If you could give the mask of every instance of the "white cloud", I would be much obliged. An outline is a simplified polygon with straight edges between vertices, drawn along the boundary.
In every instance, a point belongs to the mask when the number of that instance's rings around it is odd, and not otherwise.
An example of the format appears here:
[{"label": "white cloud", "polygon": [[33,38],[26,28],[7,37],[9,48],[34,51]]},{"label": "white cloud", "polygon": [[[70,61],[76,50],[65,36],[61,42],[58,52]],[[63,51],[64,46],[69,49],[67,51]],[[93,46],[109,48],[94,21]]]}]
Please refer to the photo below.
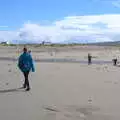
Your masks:
[{"label": "white cloud", "polygon": [[7,28],[9,26],[0,26],[0,28]]},{"label": "white cloud", "polygon": [[115,7],[120,8],[120,0],[91,0],[94,2],[101,2],[107,5],[111,4]]},{"label": "white cloud", "polygon": [[83,42],[95,42],[112,41],[116,41],[120,40],[119,38],[120,34],[120,14],[106,14],[102,15],[84,16],[69,16],[62,19],[64,20],[55,21],[48,25],[44,25],[28,22],[23,24],[23,26],[19,29],[15,31],[0,31],[0,40],[7,40],[20,43],[24,41],[29,42],[35,42],[39,43],[44,40],[44,41],[59,42],[69,41],[70,42],[74,40],[76,41]]},{"label": "white cloud", "polygon": [[120,0],[113,0],[112,3],[114,6],[119,8],[120,6]]}]

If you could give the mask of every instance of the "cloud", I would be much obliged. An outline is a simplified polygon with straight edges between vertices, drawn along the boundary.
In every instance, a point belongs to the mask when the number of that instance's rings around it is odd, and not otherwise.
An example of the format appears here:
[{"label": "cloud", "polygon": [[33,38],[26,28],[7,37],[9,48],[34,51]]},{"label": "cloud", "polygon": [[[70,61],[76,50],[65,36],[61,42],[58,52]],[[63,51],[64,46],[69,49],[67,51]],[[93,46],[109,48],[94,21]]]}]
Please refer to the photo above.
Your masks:
[{"label": "cloud", "polygon": [[8,28],[8,26],[0,26],[0,28]]},{"label": "cloud", "polygon": [[113,0],[112,2],[112,6],[113,5],[116,7],[120,8],[120,0]]},{"label": "cloud", "polygon": [[115,7],[120,8],[120,0],[91,0],[94,2],[101,2],[105,4],[106,2],[106,6],[108,4],[111,4]]},{"label": "cloud", "polygon": [[100,1],[101,2],[106,2],[111,4],[115,7],[120,8],[120,0],[97,0],[96,2]]},{"label": "cloud", "polygon": [[65,17],[61,20],[57,21],[53,21],[52,23],[46,25],[33,23],[31,22],[30,21],[23,24],[22,27],[17,30],[13,31],[0,31],[0,41],[4,41],[3,40],[12,42],[17,43],[40,43],[43,41],[47,41],[55,43],[59,43],[68,42],[68,43],[75,42],[82,42],[80,43],[87,42],[95,42],[112,41],[116,41],[120,40],[119,38],[120,34],[120,14],[100,14],[102,15],[97,15],[79,16],[69,16]]}]

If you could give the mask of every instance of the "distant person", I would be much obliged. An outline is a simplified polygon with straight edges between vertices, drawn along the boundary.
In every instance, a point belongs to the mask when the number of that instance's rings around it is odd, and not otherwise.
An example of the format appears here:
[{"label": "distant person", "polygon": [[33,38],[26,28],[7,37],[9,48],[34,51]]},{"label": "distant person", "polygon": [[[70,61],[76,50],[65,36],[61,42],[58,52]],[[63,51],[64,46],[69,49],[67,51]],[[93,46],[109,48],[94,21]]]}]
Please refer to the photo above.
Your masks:
[{"label": "distant person", "polygon": [[113,65],[116,66],[117,64],[117,58],[113,59]]},{"label": "distant person", "polygon": [[19,68],[22,72],[24,76],[25,80],[23,86],[24,89],[25,87],[27,92],[28,90],[29,92],[30,88],[28,77],[31,70],[32,70],[33,73],[35,70],[33,63],[33,60],[31,54],[30,55],[27,51],[27,48],[24,47],[23,50],[23,52],[20,56],[18,60],[18,66]]},{"label": "distant person", "polygon": [[91,64],[92,64],[92,57],[90,53],[88,53],[88,65]]},{"label": "distant person", "polygon": [[31,50],[29,50],[28,53],[31,54]]}]

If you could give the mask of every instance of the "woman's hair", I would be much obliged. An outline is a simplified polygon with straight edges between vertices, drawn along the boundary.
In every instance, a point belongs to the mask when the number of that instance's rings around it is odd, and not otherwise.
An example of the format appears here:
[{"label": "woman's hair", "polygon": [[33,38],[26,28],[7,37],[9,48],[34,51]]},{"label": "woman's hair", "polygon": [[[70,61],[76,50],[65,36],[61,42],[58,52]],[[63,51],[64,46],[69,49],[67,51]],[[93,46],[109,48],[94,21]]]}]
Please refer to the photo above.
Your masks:
[{"label": "woman's hair", "polygon": [[23,49],[24,52],[27,52],[27,48],[25,46]]}]

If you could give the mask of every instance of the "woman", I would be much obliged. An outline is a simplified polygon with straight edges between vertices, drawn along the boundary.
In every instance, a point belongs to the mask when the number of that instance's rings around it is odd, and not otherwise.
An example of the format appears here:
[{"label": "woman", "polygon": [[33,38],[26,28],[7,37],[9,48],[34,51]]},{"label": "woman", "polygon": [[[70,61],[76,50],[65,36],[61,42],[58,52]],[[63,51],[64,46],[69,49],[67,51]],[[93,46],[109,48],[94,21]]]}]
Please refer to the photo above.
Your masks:
[{"label": "woman", "polygon": [[29,79],[28,81],[29,72],[32,70],[33,73],[35,70],[33,63],[33,60],[31,55],[27,52],[27,48],[23,48],[23,52],[20,56],[18,60],[18,66],[20,70],[21,70],[24,75],[25,80],[24,83],[23,88],[26,88],[26,91],[29,91],[30,90]]}]

